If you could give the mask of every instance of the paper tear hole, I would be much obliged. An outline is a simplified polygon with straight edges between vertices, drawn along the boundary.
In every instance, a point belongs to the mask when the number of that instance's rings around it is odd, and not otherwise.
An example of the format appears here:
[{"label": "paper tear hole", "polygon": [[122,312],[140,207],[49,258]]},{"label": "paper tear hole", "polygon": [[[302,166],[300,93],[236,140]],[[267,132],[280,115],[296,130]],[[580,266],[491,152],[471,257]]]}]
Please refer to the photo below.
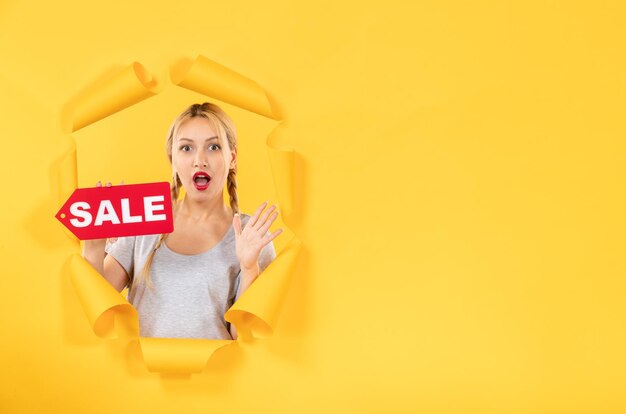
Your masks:
[{"label": "paper tear hole", "polygon": [[66,216],[65,213],[61,213],[60,215],[61,219],[65,219]]}]

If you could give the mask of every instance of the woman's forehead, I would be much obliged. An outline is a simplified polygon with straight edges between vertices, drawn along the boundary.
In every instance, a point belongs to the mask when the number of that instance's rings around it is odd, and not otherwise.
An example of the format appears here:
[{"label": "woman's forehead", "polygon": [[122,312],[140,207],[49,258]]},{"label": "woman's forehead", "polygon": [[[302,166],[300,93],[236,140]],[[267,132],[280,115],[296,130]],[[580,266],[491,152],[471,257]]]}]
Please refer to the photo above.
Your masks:
[{"label": "woman's forehead", "polygon": [[219,136],[218,132],[213,123],[210,119],[202,117],[195,117],[181,123],[176,134],[176,139],[179,140],[185,138],[195,140],[200,139],[204,140],[208,138]]},{"label": "woman's forehead", "polygon": [[177,144],[180,142],[185,142],[185,139],[200,143],[204,143],[209,138],[218,137],[209,142],[218,143],[224,148],[232,148],[226,137],[226,132],[216,124],[214,119],[203,117],[193,117],[181,123],[175,132],[172,145]]}]

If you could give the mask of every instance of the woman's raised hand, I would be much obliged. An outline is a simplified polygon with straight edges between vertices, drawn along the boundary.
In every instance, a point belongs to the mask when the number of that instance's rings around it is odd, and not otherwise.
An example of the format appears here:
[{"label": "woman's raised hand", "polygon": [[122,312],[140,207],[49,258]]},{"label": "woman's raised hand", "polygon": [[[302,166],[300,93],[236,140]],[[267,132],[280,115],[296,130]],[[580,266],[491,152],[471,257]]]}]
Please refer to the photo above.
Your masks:
[{"label": "woman's raised hand", "polygon": [[242,269],[253,269],[258,263],[261,250],[284,230],[278,228],[273,234],[266,235],[267,231],[278,215],[278,211],[273,211],[277,208],[274,204],[264,212],[263,211],[269,202],[265,202],[261,204],[242,230],[241,218],[237,213],[233,219],[236,241],[236,253]]},{"label": "woman's raised hand", "polygon": [[[83,247],[82,257],[99,273],[106,278],[104,270],[105,249],[106,247],[107,239],[95,239],[93,240],[85,240]],[[123,285],[117,287],[114,285],[118,291],[122,291]],[[102,184],[99,180],[95,187],[102,187]],[[110,182],[106,183],[106,187],[110,187],[112,186]],[[108,239],[110,241],[115,241],[112,239]],[[109,280],[112,285],[114,283]]]}]

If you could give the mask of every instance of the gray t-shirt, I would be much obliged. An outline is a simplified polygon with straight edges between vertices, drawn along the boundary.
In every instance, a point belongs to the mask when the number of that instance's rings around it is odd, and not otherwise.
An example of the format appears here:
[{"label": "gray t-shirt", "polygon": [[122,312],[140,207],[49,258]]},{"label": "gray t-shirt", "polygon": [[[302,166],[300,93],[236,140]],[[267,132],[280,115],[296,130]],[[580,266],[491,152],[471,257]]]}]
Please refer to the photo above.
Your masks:
[{"label": "gray t-shirt", "polygon": [[[229,324],[224,319],[224,315],[238,297],[241,269],[236,253],[234,227],[231,225],[224,238],[208,251],[195,255],[185,255],[174,252],[167,247],[167,242],[163,242],[155,254],[150,271],[153,288],[148,288],[144,282],[138,282],[137,276],[141,273],[146,260],[158,241],[159,235],[123,237],[106,247],[106,252],[119,262],[133,280],[128,296],[128,301],[137,309],[140,325],[140,337],[232,339],[229,332]],[[261,252],[259,259],[259,265],[262,272],[277,255],[271,241]],[[241,214],[242,229],[251,217],[246,214]]]}]

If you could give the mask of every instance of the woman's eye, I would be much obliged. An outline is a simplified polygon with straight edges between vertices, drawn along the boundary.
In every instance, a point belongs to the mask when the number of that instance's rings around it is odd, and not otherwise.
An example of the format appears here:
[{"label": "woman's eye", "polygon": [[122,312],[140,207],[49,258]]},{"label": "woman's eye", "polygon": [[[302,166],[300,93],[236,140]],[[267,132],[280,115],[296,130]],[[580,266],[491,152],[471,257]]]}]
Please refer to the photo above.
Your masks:
[{"label": "woman's eye", "polygon": [[188,145],[184,145],[180,147],[180,151],[181,149],[182,151],[187,152],[191,150],[191,147]]},{"label": "woman's eye", "polygon": [[221,147],[217,144],[213,144],[209,146],[209,149],[213,150],[216,151],[214,150],[219,150],[220,148]]}]

